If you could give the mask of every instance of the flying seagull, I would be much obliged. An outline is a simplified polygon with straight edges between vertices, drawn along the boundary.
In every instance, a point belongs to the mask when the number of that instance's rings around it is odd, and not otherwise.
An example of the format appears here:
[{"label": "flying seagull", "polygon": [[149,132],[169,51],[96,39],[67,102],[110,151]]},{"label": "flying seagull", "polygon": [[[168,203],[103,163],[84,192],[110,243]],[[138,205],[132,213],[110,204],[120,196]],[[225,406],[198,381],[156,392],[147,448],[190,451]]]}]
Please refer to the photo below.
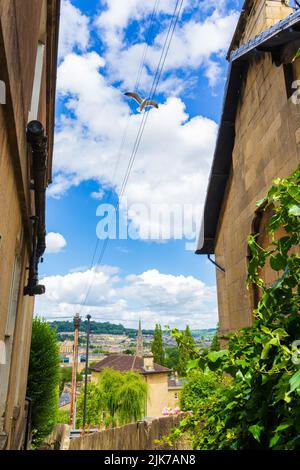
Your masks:
[{"label": "flying seagull", "polygon": [[158,108],[158,104],[154,101],[147,98],[143,99],[136,93],[134,92],[126,92],[125,95],[131,97],[136,101],[138,102],[140,106],[136,109],[140,112],[141,112],[147,107],[153,107]]}]

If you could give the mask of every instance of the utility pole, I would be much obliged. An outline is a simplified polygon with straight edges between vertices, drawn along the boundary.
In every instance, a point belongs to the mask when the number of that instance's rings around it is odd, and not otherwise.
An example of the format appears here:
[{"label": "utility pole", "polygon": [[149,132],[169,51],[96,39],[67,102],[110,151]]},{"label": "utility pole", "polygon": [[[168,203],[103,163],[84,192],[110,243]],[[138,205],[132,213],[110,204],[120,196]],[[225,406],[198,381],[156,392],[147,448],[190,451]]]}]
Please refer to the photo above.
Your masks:
[{"label": "utility pole", "polygon": [[70,417],[70,424],[73,429],[77,428],[76,427],[76,397],[77,379],[78,357],[78,342],[79,332],[80,318],[79,313],[76,313],[73,320],[74,322],[74,336],[73,357],[72,380],[71,400]]},{"label": "utility pole", "polygon": [[90,327],[90,323],[91,315],[88,314],[86,317],[87,318],[86,345],[86,357],[85,372],[85,376],[84,395],[84,400],[83,419],[83,431],[85,430],[86,420],[86,414],[87,394],[87,381],[88,369],[89,349],[89,341]]}]

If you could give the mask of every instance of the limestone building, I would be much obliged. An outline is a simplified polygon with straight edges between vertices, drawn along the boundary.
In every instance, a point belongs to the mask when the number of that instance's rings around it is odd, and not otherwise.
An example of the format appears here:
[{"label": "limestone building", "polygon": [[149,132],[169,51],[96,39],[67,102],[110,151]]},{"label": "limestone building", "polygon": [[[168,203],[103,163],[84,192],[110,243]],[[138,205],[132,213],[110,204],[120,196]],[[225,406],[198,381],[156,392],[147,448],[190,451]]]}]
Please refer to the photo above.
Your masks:
[{"label": "limestone building", "polygon": [[[247,238],[250,233],[260,233],[259,243],[266,244],[265,226],[271,214],[257,209],[256,202],[265,196],[275,178],[288,176],[294,171],[299,163],[300,147],[300,108],[299,101],[300,59],[293,60],[300,45],[300,12],[298,7],[290,8],[296,3],[278,0],[245,0],[243,8],[228,53],[229,71],[216,147],[210,175],[197,254],[215,255],[216,266],[220,333],[227,333],[252,323],[252,311],[258,300],[255,290],[247,290],[246,281],[249,255],[247,244]],[[273,282],[274,274],[266,269],[264,273],[266,282]]]},{"label": "limestone building", "polygon": [[139,326],[136,341],[136,355],[116,354],[110,354],[90,368],[92,376],[90,380],[95,381],[99,379],[102,372],[105,368],[111,368],[120,372],[124,372],[133,371],[141,374],[147,385],[148,392],[145,413],[145,417],[152,418],[161,416],[164,408],[174,408],[179,405],[179,394],[182,384],[177,375],[173,373],[171,369],[155,363],[153,359],[152,353],[147,354],[143,352],[143,338],[142,333],[141,320],[139,320]]},{"label": "limestone building", "polygon": [[45,188],[51,180],[51,174],[54,125],[54,110],[59,17],[60,0],[0,0],[0,78],[1,88],[0,121],[0,259],[1,263],[0,280],[0,449],[21,449],[28,434],[27,418],[30,400],[25,400],[31,336],[34,296],[44,292],[44,287],[38,283],[38,264],[41,260],[45,249]]},{"label": "limestone building", "polygon": [[173,378],[169,379],[171,370],[153,362],[153,358],[152,354],[145,354],[143,357],[135,355],[115,354],[111,354],[90,368],[92,376],[91,381],[98,380],[102,371],[106,368],[111,368],[121,372],[133,371],[142,375],[148,387],[147,404],[146,402],[145,416],[151,418],[162,416],[162,412],[165,407],[173,408],[180,404],[178,399],[179,391],[182,387],[181,383]]}]

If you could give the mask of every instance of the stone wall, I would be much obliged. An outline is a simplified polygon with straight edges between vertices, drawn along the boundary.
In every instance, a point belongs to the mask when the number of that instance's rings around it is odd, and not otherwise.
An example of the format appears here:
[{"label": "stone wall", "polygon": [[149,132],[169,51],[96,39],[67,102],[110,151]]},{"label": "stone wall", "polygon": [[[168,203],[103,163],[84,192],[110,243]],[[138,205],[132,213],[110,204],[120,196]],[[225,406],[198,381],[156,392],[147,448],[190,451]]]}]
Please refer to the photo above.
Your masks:
[{"label": "stone wall", "polygon": [[[254,301],[252,289],[247,289],[246,282],[248,263],[247,237],[252,231],[257,209],[256,202],[265,196],[274,179],[278,177],[284,178],[292,173],[299,163],[300,147],[300,105],[295,105],[287,92],[283,66],[278,67],[273,63],[271,54],[266,53],[251,60],[240,98],[235,125],[236,136],[232,159],[232,172],[228,182],[219,222],[215,251],[216,261],[225,268],[225,273],[217,272],[218,299],[220,326],[220,332],[224,334],[251,324]],[[300,78],[299,58],[294,63],[295,80]],[[264,276],[270,280],[273,274],[267,271]]]},{"label": "stone wall", "polygon": [[6,84],[6,104],[0,105],[0,256],[2,268],[0,274],[0,340],[5,344],[5,364],[0,364],[0,449],[19,449],[22,445],[25,426],[25,398],[30,347],[34,298],[23,295],[23,289],[27,283],[28,273],[27,269],[32,247],[32,222],[30,218],[35,212],[33,193],[30,189],[31,171],[31,157],[25,131],[31,109],[32,96],[38,46],[41,41],[45,46],[44,67],[40,93],[39,108],[37,117],[43,124],[49,137],[48,154],[48,168],[50,177],[52,144],[55,82],[56,73],[55,52],[57,47],[56,38],[58,24],[57,19],[59,0],[0,1],[0,80]]},{"label": "stone wall", "polygon": [[[69,450],[160,450],[166,450],[171,448],[166,445],[160,445],[155,442],[163,438],[161,437],[168,435],[173,428],[178,425],[185,414],[167,417],[161,417],[150,422],[142,421],[98,432],[70,440]],[[186,439],[180,439],[172,449],[178,450],[191,449]]]},{"label": "stone wall", "polygon": [[40,448],[40,450],[68,450],[70,441],[70,427],[66,424],[57,424],[54,428],[52,432],[43,443]]}]

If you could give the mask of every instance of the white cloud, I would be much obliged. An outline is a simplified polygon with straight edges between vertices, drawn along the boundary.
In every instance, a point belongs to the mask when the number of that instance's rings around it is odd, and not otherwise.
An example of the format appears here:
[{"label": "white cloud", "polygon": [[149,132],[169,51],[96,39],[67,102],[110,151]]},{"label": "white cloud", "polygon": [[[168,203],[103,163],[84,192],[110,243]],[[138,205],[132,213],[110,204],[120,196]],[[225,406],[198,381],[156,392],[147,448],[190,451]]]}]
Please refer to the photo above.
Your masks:
[{"label": "white cloud", "polygon": [[47,245],[46,252],[49,253],[57,253],[61,251],[66,247],[67,243],[65,239],[60,233],[50,232],[46,235],[46,247]]},{"label": "white cloud", "polygon": [[90,39],[89,26],[89,18],[83,14],[82,14],[80,10],[73,6],[69,0],[63,0],[61,6],[60,30],[59,39],[59,57],[61,58],[71,52],[76,48],[81,51],[85,51],[89,44]]},{"label": "white cloud", "polygon": [[[177,71],[186,74],[203,67],[206,75],[209,79],[209,85],[215,86],[222,70],[218,62],[219,58],[224,56],[227,50],[238,19],[238,13],[234,11],[225,12],[217,7],[206,19],[196,21],[192,19],[177,27],[174,34],[164,67],[164,72],[172,72],[172,76],[167,79],[167,87],[163,79],[159,88],[160,92],[169,93],[175,87],[172,81],[177,80],[182,89],[188,90],[190,84],[185,77],[180,79],[175,75]],[[105,57],[112,82],[120,80],[127,89],[133,88],[137,71],[145,44],[139,43],[130,46],[109,47]],[[140,89],[149,91],[152,81],[152,76],[156,69],[167,34],[165,30],[157,35],[153,45],[148,47],[144,68],[141,78]],[[181,90],[177,85],[174,92]]]},{"label": "white cloud", "polygon": [[[57,123],[54,158],[54,182],[48,191],[48,196],[59,197],[71,187],[85,180],[93,179],[99,183],[99,190],[90,195],[100,199],[104,188],[108,186],[120,189],[141,120],[141,114],[131,114],[128,100],[124,98],[122,91],[133,86],[144,47],[138,36],[135,44],[128,44],[125,32],[130,23],[137,20],[140,32],[146,30],[154,3],[147,0],[130,0],[123,2],[116,0],[104,0],[105,8],[94,22],[100,30],[99,37],[104,46],[102,57],[96,51],[86,52],[90,40],[88,33],[89,19],[73,6],[68,0],[64,0],[61,42],[64,59],[58,68],[58,95],[65,104],[66,114],[61,114]],[[186,12],[190,8],[194,8],[192,19],[178,24],[166,63],[167,77],[160,82],[160,90],[166,98],[161,102],[159,110],[149,110],[149,118],[126,190],[127,203],[156,204],[193,204],[195,208],[194,214],[199,213],[203,205],[217,130],[217,124],[203,115],[190,117],[180,94],[189,89],[196,80],[195,71],[202,67],[210,85],[215,86],[222,70],[216,56],[224,55],[237,19],[237,12],[226,9],[227,2],[223,0],[217,3],[190,0],[185,3]],[[158,60],[166,29],[166,22],[174,7],[174,0],[162,0],[159,4],[162,28],[148,49],[145,69],[142,78],[142,88],[149,89],[153,73]],[[131,217],[143,236],[149,229],[149,221],[136,210],[131,210]],[[128,127],[121,155],[119,150],[124,131]],[[121,82],[121,89],[111,85],[116,81]],[[118,162],[116,178],[113,176]]]},{"label": "white cloud", "polygon": [[[122,276],[118,268],[104,266],[89,270],[70,273],[66,275],[49,276],[40,281],[46,285],[46,295],[36,298],[36,314],[50,318],[72,316],[79,310],[85,316],[88,312],[95,318],[105,321],[121,322],[128,326],[135,327],[140,316],[144,327],[152,328],[156,322],[173,327],[183,327],[188,323],[194,328],[214,327],[217,321],[215,298],[215,287],[208,286],[200,280],[190,276],[163,274],[156,269],[152,269],[138,275]],[[84,301],[87,288],[92,285],[86,306],[81,309],[80,303]]]},{"label": "white cloud", "polygon": [[[97,19],[95,21],[95,25],[99,28],[101,36],[106,43],[111,47],[116,47],[120,46],[124,35],[124,31],[127,27],[129,23],[135,20],[140,21],[146,21],[147,17],[152,14],[154,3],[148,0],[128,0],[124,1],[116,0],[104,0],[103,2],[106,6],[105,10],[101,12]],[[160,0],[158,8],[158,13],[170,14],[173,12],[175,4],[173,0]],[[189,4],[188,0],[185,2]]]},{"label": "white cloud", "polygon": [[[126,141],[120,159],[115,186],[119,191],[132,150],[134,141],[142,118],[140,114],[130,115],[129,102],[125,101],[121,92],[108,84],[101,72],[104,62],[98,54],[94,52],[81,55],[69,54],[58,69],[58,92],[65,98],[68,108],[72,110],[73,118],[61,117],[56,134],[54,169],[56,173],[53,184],[49,189],[48,194],[56,196],[64,192],[72,185],[84,180],[93,179],[104,185],[111,185],[115,167],[119,157],[119,148],[124,130],[129,122]],[[151,110],[140,147],[126,190],[127,204],[142,203],[148,207],[150,202],[154,204],[193,204],[200,207],[204,200],[206,186],[217,130],[216,122],[202,116],[190,118],[186,111],[184,103],[180,98],[171,97],[161,104],[159,110]],[[134,213],[136,223],[142,228],[143,221]]]}]

